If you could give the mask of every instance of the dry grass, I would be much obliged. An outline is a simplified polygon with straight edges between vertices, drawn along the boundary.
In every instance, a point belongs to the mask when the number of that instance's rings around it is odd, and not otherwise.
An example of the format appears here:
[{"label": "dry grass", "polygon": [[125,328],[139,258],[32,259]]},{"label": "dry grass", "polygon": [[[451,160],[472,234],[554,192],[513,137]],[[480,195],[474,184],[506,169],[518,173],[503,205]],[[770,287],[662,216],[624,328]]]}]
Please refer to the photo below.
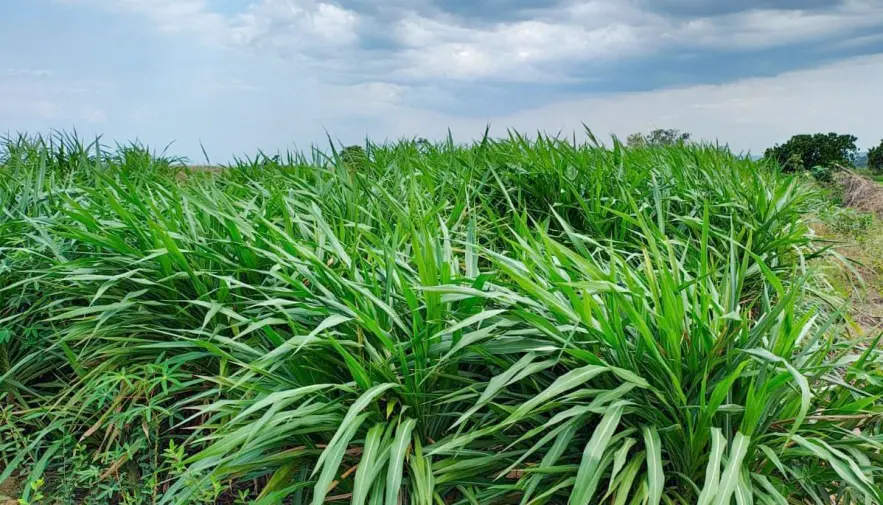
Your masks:
[{"label": "dry grass", "polygon": [[875,213],[879,217],[883,218],[883,185],[869,178],[862,176],[850,171],[847,171],[838,176],[837,181],[843,186],[844,192],[844,205],[862,211]]},{"label": "dry grass", "polygon": [[841,186],[843,203],[846,207],[862,212],[876,214],[870,226],[859,233],[850,233],[829,224],[824,217],[812,227],[818,236],[837,243],[835,250],[850,261],[851,268],[846,268],[839,264],[827,270],[827,278],[841,294],[847,298],[850,304],[850,315],[859,333],[870,336],[883,329],[883,185],[871,179],[847,170],[837,177],[837,181]]}]

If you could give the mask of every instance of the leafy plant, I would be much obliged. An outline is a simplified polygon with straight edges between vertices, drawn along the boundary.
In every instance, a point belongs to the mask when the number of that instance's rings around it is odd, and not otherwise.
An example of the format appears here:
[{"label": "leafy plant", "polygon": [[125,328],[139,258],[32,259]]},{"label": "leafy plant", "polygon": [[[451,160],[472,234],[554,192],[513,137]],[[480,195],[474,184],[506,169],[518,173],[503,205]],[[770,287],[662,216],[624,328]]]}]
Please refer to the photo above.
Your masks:
[{"label": "leafy plant", "polygon": [[839,235],[850,237],[854,239],[859,239],[865,236],[872,229],[874,222],[874,215],[870,213],[858,211],[850,208],[838,208],[824,221],[831,226],[833,231]]},{"label": "leafy plant", "polygon": [[833,177],[834,170],[833,168],[819,165],[812,168],[811,173],[814,179],[819,182],[824,184],[831,183],[834,179],[834,175]]}]

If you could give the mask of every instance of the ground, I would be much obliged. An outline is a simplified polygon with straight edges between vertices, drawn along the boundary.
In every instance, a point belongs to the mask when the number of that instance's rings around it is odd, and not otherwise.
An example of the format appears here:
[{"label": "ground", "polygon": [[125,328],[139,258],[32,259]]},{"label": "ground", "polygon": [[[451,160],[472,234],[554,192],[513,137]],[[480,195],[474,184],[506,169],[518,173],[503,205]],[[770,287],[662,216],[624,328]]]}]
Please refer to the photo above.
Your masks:
[{"label": "ground", "polygon": [[9,479],[4,482],[0,482],[0,505],[18,505],[18,501],[12,496],[17,496],[19,493],[16,482],[12,479]]},{"label": "ground", "polygon": [[828,281],[848,302],[848,312],[854,323],[854,330],[865,335],[883,331],[883,184],[863,175],[846,173],[838,177],[834,187],[828,189],[835,198],[841,200],[846,209],[833,207],[813,217],[812,227],[818,236],[831,241],[835,251],[848,261],[848,266],[836,261],[824,267]]}]

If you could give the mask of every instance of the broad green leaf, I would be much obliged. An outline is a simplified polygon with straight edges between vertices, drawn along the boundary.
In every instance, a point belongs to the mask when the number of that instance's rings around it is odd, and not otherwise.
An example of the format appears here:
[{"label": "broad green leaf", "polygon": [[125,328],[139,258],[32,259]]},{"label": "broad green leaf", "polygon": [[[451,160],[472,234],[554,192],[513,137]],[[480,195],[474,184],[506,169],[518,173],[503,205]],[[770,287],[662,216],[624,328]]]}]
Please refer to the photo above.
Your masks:
[{"label": "broad green leaf", "polygon": [[624,409],[621,405],[611,407],[609,412],[605,414],[595,429],[591,438],[585,447],[573,490],[568,501],[570,505],[588,505],[592,500],[600,475],[604,470],[602,463],[609,443],[618,425]]},{"label": "broad green leaf", "polygon": [[654,426],[646,426],[643,430],[644,441],[647,458],[647,480],[649,496],[648,497],[648,504],[653,505],[658,505],[662,497],[665,479],[663,472],[663,464],[661,450],[661,443],[659,435]]},{"label": "broad green leaf", "polygon": [[742,468],[742,462],[745,456],[751,439],[741,433],[737,432],[734,438],[729,451],[727,465],[721,477],[719,487],[714,504],[717,505],[729,505],[732,496],[741,478]]},{"label": "broad green leaf", "polygon": [[403,478],[404,465],[408,447],[411,443],[411,434],[416,424],[415,419],[407,419],[398,426],[393,443],[390,449],[390,460],[388,468],[386,483],[386,496],[385,505],[396,505],[398,500],[400,490]]}]

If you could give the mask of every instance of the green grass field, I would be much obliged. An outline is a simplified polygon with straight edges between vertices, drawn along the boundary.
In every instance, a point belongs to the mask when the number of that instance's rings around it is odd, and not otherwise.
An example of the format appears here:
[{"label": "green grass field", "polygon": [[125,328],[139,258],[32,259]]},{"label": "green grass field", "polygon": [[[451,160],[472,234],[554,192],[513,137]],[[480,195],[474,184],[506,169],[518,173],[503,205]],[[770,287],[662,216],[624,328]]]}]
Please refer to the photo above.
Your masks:
[{"label": "green grass field", "polygon": [[814,241],[804,217],[825,205],[815,189],[768,166],[707,145],[636,149],[514,136],[467,145],[401,142],[345,151],[242,160],[222,171],[189,171],[133,145],[105,150],[67,138],[8,140],[0,153],[0,481],[25,503],[496,504],[862,504],[883,502],[883,359],[875,334],[857,337],[846,331],[842,300],[813,265],[829,262],[825,243]]}]

